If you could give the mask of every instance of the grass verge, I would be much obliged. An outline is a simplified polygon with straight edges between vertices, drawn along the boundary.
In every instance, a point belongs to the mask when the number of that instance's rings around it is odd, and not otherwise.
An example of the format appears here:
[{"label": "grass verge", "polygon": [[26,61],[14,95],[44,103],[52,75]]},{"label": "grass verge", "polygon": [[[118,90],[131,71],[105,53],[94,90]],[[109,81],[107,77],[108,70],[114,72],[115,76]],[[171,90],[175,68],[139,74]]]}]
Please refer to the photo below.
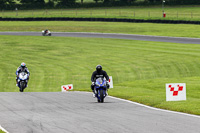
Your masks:
[{"label": "grass verge", "polygon": [[1,130],[0,131],[0,132],[1,133],[6,133]]},{"label": "grass verge", "polygon": [[[20,63],[25,61],[31,73],[29,85],[25,91],[28,92],[48,92],[61,91],[60,86],[66,84],[70,83],[74,84],[75,91],[90,91],[90,77],[97,64],[101,64],[110,76],[113,76],[114,88],[109,90],[110,95],[134,101],[155,107],[178,111],[200,115],[200,65],[200,45],[190,44],[183,44],[141,41],[114,39],[75,38],[69,37],[45,37],[41,36],[37,37],[29,36],[1,36],[0,41],[0,63],[0,92],[18,92],[18,89],[15,85],[15,72]],[[187,100],[178,102],[166,102],[165,91],[165,83],[172,83],[170,82],[186,83],[187,87]]]},{"label": "grass verge", "polygon": [[40,32],[45,29],[48,29],[53,32],[87,32],[85,31],[89,32],[110,33],[121,33],[130,34],[151,35],[165,36],[180,37],[189,37],[200,38],[200,26],[198,25],[177,24],[161,24],[141,23],[135,23],[105,22],[84,22],[64,21],[54,21],[34,22],[30,22],[20,21],[22,22],[14,21],[0,21],[0,31],[38,31]]},{"label": "grass verge", "polygon": [[0,127],[0,133],[5,133],[5,132],[1,130],[1,125]]}]

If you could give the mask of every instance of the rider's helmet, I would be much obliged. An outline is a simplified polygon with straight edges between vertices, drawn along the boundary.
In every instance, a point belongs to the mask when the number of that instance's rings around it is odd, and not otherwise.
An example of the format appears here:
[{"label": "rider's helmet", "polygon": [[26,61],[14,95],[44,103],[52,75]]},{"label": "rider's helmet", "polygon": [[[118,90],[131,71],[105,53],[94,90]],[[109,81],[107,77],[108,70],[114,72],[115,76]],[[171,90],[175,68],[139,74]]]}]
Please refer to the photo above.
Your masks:
[{"label": "rider's helmet", "polygon": [[102,66],[101,65],[97,65],[96,68],[96,70],[98,73],[102,71]]},{"label": "rider's helmet", "polygon": [[26,64],[23,62],[22,61],[21,66],[23,69],[26,67]]}]

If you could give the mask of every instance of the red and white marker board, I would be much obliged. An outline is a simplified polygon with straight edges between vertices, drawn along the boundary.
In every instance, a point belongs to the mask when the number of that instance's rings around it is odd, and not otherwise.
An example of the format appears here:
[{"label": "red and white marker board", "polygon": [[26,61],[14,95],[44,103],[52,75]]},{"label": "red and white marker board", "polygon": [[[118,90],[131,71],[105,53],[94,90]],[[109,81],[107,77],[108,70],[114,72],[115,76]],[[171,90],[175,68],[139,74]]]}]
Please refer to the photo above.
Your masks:
[{"label": "red and white marker board", "polygon": [[186,100],[186,84],[184,83],[169,83],[167,84],[166,85],[166,101],[175,101]]},{"label": "red and white marker board", "polygon": [[64,92],[71,90],[73,90],[73,84],[70,84],[66,85],[62,85],[61,87],[61,91]]}]

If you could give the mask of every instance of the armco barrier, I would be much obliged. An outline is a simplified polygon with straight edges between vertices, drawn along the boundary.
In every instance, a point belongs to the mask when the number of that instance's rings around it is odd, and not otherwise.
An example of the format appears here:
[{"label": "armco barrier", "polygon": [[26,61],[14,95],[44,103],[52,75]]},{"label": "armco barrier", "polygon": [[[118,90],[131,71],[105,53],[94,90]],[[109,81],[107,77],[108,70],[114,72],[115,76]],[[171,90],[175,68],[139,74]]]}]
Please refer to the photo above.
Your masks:
[{"label": "armco barrier", "polygon": [[4,18],[0,17],[0,21],[93,21],[110,22],[123,22],[140,23],[157,23],[174,24],[198,24],[199,26],[200,22],[200,21],[192,21],[176,20],[151,20],[135,19],[128,19],[112,18],[78,18],[62,17],[55,17],[49,18],[45,17],[35,18]]}]

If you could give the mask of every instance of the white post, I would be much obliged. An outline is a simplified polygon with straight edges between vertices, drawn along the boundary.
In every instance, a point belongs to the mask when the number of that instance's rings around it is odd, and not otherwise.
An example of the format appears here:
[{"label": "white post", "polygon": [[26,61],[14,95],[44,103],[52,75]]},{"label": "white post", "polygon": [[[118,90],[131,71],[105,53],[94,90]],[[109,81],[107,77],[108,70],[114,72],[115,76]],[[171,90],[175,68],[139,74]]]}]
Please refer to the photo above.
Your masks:
[{"label": "white post", "polygon": [[16,7],[15,11],[16,9],[16,16],[18,16],[18,9]]},{"label": "white post", "polygon": [[163,0],[162,3],[162,11],[164,14],[164,6],[165,0]]}]

